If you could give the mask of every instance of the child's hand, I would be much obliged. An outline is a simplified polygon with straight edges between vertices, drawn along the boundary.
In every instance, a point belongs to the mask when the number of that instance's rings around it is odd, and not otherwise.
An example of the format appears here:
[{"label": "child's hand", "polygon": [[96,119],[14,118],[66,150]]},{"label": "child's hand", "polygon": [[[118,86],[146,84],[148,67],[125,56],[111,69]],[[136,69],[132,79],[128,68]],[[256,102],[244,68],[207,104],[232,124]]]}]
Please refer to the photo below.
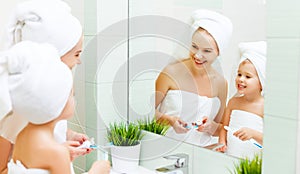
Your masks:
[{"label": "child's hand", "polygon": [[216,149],[215,151],[219,152],[223,152],[223,153],[227,150],[227,146],[225,145],[224,145],[221,147]]},{"label": "child's hand", "polygon": [[242,128],[232,134],[240,139],[240,140],[245,141],[250,139],[253,138],[253,129],[247,128],[248,127],[244,127]]},{"label": "child's hand", "polygon": [[110,162],[108,161],[97,161],[95,162],[94,162],[91,168],[88,173],[89,174],[109,174],[110,172],[110,167],[111,169]]}]

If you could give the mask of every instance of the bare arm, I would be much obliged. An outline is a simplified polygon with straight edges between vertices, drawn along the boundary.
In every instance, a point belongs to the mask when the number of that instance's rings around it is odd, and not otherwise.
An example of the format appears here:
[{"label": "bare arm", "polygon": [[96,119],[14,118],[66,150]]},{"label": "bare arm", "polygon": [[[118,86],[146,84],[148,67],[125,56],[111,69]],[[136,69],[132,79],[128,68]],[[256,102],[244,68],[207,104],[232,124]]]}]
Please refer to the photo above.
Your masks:
[{"label": "bare arm", "polygon": [[168,91],[168,90],[172,89],[171,86],[175,84],[174,83],[170,76],[169,76],[167,72],[164,71],[160,73],[156,81],[156,85],[155,102],[155,108],[156,108],[155,112],[156,118],[159,122],[163,122],[171,125],[174,129],[176,133],[185,133],[189,130],[183,127],[183,126],[187,124],[178,117],[180,116],[170,116],[160,112],[157,108],[161,103],[166,95]]},{"label": "bare arm", "polygon": [[263,133],[250,128],[244,127],[242,128],[235,132],[234,132],[233,136],[234,135],[243,141],[244,141],[248,140],[252,138],[258,142],[258,143],[262,144],[263,138]]},{"label": "bare arm", "polygon": [[222,81],[220,86],[222,87],[219,90],[219,94],[218,96],[221,102],[221,105],[219,111],[214,120],[217,123],[219,123],[219,125],[216,129],[213,135],[215,136],[219,136],[221,129],[222,131],[223,126],[222,121],[226,106],[226,102],[228,93],[228,84],[226,80],[224,78],[224,81]]},{"label": "bare arm", "polygon": [[231,107],[234,103],[231,98],[231,100],[229,100],[228,105],[225,110],[225,111],[223,115],[222,121],[222,125],[219,136],[219,143],[221,143],[225,145],[227,144],[227,132],[224,128],[224,126],[228,126],[229,124],[231,112],[231,109],[232,111]]},{"label": "bare arm", "polygon": [[0,136],[0,155],[1,153],[0,158],[0,173],[3,174],[7,174],[7,165],[11,152],[13,148],[13,146],[9,141],[4,138]]},{"label": "bare arm", "polygon": [[162,72],[161,72],[156,80],[155,93],[155,104],[156,118],[157,120],[162,122],[166,122],[171,125],[173,125],[175,121],[176,120],[172,119],[173,118],[160,112],[157,108],[160,105],[167,93],[170,88],[170,83],[171,85],[172,81],[165,71],[164,71]]}]

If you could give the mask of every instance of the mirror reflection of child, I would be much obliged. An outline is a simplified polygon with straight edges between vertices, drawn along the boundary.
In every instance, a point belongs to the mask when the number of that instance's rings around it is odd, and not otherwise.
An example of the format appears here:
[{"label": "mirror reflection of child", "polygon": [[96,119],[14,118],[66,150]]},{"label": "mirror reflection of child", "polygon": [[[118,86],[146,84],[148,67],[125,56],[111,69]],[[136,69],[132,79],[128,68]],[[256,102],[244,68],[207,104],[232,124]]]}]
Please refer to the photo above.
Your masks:
[{"label": "mirror reflection of child", "polygon": [[[227,82],[223,75],[219,74],[212,64],[216,60],[218,56],[222,55],[231,37],[232,29],[232,23],[228,18],[216,12],[202,9],[194,12],[192,16],[194,22],[192,26],[193,30],[192,40],[189,54],[189,58],[167,65],[159,75],[156,81],[156,96],[155,100],[156,114],[157,121],[167,122],[172,126],[165,135],[176,139],[201,146],[205,146],[211,144],[211,136],[218,133],[219,128],[221,127],[219,123],[222,117],[226,102],[227,90]],[[206,119],[206,123],[197,129],[191,129],[187,127],[187,123],[193,123],[204,119]]]},{"label": "mirror reflection of child", "polygon": [[253,157],[255,153],[259,153],[263,139],[263,127],[264,105],[264,97],[263,97],[265,86],[265,77],[266,55],[266,42],[262,41],[256,42],[247,42],[239,44],[240,50],[242,54],[235,81],[238,95],[231,98],[229,101],[223,117],[223,122],[224,126],[228,126],[227,130],[222,129],[220,133],[219,142],[225,144],[225,146],[217,150],[219,151],[225,152],[230,155],[242,158],[246,157],[251,158]]},{"label": "mirror reflection of child", "polygon": [[[72,89],[73,85],[73,78],[72,73],[68,66],[61,61],[58,51],[51,44],[41,44],[28,41],[22,41],[12,47],[12,48],[0,55],[0,68],[1,72],[0,81],[2,87],[10,87],[2,91],[1,97],[6,97],[5,104],[12,107],[12,112],[21,115],[29,122],[21,132],[17,136],[11,160],[8,164],[8,174],[34,173],[39,174],[74,174],[71,164],[71,157],[68,148],[56,141],[54,137],[54,129],[57,122],[61,120],[65,120],[70,118],[74,115],[75,103]],[[108,161],[96,161],[88,173],[101,173],[106,174],[110,173],[110,165]]]}]

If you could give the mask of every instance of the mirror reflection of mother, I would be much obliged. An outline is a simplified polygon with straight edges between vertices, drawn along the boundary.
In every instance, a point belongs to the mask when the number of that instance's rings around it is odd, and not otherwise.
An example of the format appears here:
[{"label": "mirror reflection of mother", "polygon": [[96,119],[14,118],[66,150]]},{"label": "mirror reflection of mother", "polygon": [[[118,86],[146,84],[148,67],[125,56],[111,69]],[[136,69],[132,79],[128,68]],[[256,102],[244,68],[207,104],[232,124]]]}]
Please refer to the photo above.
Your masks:
[{"label": "mirror reflection of mother", "polygon": [[[192,16],[193,22],[192,29],[193,27],[192,40],[189,53],[189,58],[184,59],[168,65],[163,69],[156,80],[156,94],[155,98],[156,116],[156,120],[166,122],[172,126],[165,135],[176,139],[200,146],[206,146],[211,144],[212,135],[217,135],[221,127],[220,123],[226,103],[227,91],[227,82],[223,75],[218,72],[212,65],[218,56],[222,55],[231,37],[232,31],[232,23],[228,18],[216,12],[202,9],[194,12]],[[191,124],[197,122],[198,127]]]}]

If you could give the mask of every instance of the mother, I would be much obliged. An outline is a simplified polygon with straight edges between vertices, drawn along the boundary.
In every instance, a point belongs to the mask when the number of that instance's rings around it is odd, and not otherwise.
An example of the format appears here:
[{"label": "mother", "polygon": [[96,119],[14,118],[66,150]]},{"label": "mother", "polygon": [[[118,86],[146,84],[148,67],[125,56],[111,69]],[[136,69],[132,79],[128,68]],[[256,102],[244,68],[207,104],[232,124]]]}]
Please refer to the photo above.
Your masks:
[{"label": "mother", "polygon": [[[71,69],[80,63],[80,54],[82,51],[83,33],[81,23],[70,13],[71,9],[67,4],[60,0],[46,0],[42,1],[38,0],[33,0],[29,1],[26,1],[17,5],[10,20],[8,28],[8,47],[10,47],[21,41],[29,40],[41,43],[48,43],[53,45],[58,51],[61,57],[61,60]],[[8,159],[13,147],[13,144],[19,132],[27,125],[27,121],[21,116],[13,113],[9,113],[11,109],[9,106],[3,105],[6,99],[1,97],[0,102],[1,107],[0,112],[0,117],[5,116],[0,123],[0,152],[1,156],[0,161],[0,172],[5,173]],[[88,138],[86,135],[72,131],[67,129],[67,121],[60,121],[55,128],[55,137],[57,141],[62,143],[68,140],[65,145],[69,147],[72,159],[79,155],[83,155],[89,153],[90,149],[76,149],[75,147],[79,145]]]},{"label": "mother", "polygon": [[[165,135],[176,139],[201,146],[205,146],[210,144],[212,135],[217,135],[221,126],[220,124],[226,103],[227,91],[227,81],[211,64],[222,54],[230,39],[232,31],[232,23],[228,18],[216,12],[202,9],[194,11],[192,18],[194,22],[192,26],[193,30],[192,41],[188,58],[166,66],[159,75],[156,81],[156,96],[155,100],[156,112],[156,118],[160,121],[166,121],[172,126]],[[199,121],[201,125],[195,130],[191,124]]]}]

